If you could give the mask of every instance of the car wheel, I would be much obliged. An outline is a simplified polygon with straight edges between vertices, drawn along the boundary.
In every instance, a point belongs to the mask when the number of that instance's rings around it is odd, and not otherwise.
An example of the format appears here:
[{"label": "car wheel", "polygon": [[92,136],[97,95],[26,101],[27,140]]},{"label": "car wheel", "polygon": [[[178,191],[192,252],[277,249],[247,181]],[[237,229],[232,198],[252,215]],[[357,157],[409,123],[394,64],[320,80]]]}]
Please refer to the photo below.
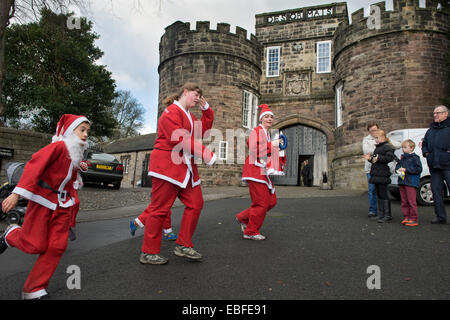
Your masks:
[{"label": "car wheel", "polygon": [[113,184],[113,188],[116,189],[120,189],[121,182]]},{"label": "car wheel", "polygon": [[430,206],[434,205],[433,195],[432,193],[431,184],[431,180],[428,178],[424,178],[426,179],[421,180],[419,186],[417,190],[417,203],[424,206]]}]

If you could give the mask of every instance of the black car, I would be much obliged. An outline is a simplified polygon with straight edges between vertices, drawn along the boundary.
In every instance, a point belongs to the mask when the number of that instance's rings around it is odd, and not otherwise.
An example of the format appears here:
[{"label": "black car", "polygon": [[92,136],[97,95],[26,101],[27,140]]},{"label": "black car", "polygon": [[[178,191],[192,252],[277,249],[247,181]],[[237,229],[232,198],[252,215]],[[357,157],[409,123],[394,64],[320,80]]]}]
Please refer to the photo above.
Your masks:
[{"label": "black car", "polygon": [[105,153],[97,152],[87,152],[84,159],[88,166],[87,172],[81,172],[82,177],[84,183],[89,182],[95,182],[107,184],[112,184],[115,189],[119,189],[120,187],[123,176],[123,166],[113,155]]}]

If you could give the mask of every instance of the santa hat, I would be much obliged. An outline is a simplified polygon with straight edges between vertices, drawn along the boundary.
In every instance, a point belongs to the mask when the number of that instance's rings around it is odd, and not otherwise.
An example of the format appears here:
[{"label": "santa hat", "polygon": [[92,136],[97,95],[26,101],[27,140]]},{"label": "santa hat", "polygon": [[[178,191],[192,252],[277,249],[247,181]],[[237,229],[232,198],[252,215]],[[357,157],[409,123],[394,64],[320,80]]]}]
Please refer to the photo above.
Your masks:
[{"label": "santa hat", "polygon": [[84,116],[75,115],[69,114],[64,114],[60,119],[58,122],[56,130],[56,134],[52,137],[52,142],[60,141],[69,136],[81,123],[86,122],[90,123],[90,121]]},{"label": "santa hat", "polygon": [[262,118],[263,117],[268,114],[273,115],[271,116],[275,115],[273,113],[268,106],[269,105],[263,104],[258,107],[262,109],[261,110],[259,117],[260,122]]}]

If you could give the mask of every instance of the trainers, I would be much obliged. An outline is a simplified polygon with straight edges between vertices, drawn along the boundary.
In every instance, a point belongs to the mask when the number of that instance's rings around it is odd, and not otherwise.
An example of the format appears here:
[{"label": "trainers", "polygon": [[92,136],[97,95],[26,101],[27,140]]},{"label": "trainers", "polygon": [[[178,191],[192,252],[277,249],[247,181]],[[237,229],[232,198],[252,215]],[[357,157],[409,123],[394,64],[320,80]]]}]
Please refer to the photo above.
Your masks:
[{"label": "trainers", "polygon": [[242,233],[243,231],[244,233],[247,226],[247,224],[245,224],[240,221],[239,220],[236,216],[236,222],[240,225]]},{"label": "trainers", "polygon": [[135,221],[130,221],[130,232],[131,236],[135,236],[135,233],[137,229],[137,227],[134,222]]},{"label": "trainers", "polygon": [[245,235],[244,233],[243,237],[244,239],[255,240],[265,240],[266,238],[266,237],[260,234],[252,235]]},{"label": "trainers", "polygon": [[417,226],[419,225],[417,221],[410,220],[410,222],[409,220],[406,224],[405,222],[405,226],[409,226],[412,227]]},{"label": "trainers", "polygon": [[175,233],[171,232],[169,233],[163,233],[163,240],[170,241],[178,240],[177,239],[177,235]]},{"label": "trainers", "polygon": [[149,254],[141,253],[139,261],[143,264],[149,264],[160,265],[168,263],[168,259],[157,254]]},{"label": "trainers", "polygon": [[406,218],[400,222],[404,225],[410,222],[411,220]]},{"label": "trainers", "polygon": [[178,246],[176,246],[174,250],[174,254],[181,257],[185,257],[189,259],[195,260],[199,260],[202,259],[202,255],[194,249],[190,247]]}]

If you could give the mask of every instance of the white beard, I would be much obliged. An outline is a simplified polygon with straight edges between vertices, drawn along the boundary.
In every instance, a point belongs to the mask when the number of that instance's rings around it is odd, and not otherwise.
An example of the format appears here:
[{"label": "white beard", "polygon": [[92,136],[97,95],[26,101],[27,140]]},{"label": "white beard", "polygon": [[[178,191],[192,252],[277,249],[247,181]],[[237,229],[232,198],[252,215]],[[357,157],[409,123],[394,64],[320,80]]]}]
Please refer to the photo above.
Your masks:
[{"label": "white beard", "polygon": [[83,155],[88,146],[88,143],[83,141],[74,133],[72,133],[67,137],[63,139],[65,143],[69,153],[69,155],[72,161],[72,163],[75,168],[79,168],[80,167],[80,163],[83,159]]}]

